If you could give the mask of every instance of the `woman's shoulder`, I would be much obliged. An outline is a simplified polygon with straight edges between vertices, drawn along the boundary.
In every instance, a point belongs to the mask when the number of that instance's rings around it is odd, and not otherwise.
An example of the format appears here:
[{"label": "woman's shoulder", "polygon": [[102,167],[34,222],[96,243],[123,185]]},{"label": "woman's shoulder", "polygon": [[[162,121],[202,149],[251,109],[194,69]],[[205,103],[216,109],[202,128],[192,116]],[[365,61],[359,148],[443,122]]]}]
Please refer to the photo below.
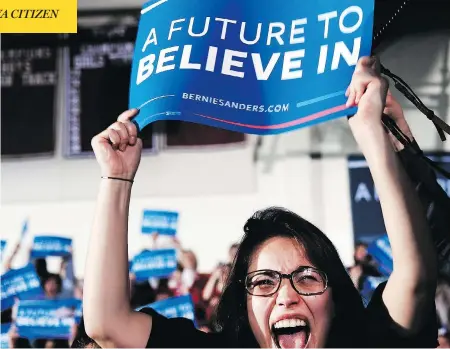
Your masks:
[{"label": "woman's shoulder", "polygon": [[421,329],[413,333],[406,331],[392,319],[382,297],[383,291],[387,282],[383,282],[375,290],[364,312],[365,340],[366,347],[414,347],[418,348],[431,347],[435,347],[438,345],[437,336],[438,325],[437,325],[435,308],[430,308],[428,312],[423,314],[427,319]]},{"label": "woman's shoulder", "polygon": [[200,348],[213,348],[232,347],[225,336],[219,333],[207,333],[199,330],[193,321],[185,318],[166,318],[150,308],[144,308],[139,311],[152,316],[152,328],[150,336],[147,343],[147,348]]}]

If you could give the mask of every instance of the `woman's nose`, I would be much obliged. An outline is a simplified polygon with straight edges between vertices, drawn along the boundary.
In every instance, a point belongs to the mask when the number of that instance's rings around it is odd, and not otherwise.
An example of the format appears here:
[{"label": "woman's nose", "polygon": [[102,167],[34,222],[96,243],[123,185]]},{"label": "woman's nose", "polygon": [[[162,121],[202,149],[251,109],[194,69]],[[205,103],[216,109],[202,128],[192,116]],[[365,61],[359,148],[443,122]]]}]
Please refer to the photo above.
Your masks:
[{"label": "woman's nose", "polygon": [[285,279],[283,279],[277,294],[277,305],[282,306],[288,308],[299,303],[301,297],[292,286],[289,280]]}]

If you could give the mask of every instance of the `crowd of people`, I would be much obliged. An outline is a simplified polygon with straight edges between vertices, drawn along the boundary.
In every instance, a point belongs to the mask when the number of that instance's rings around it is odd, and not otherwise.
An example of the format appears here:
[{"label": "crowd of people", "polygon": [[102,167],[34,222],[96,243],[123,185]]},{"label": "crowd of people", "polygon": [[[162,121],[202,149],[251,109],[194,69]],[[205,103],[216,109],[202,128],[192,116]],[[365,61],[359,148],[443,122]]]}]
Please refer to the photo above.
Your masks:
[{"label": "crowd of people", "polygon": [[[173,247],[177,249],[178,263],[176,271],[168,278],[151,278],[146,281],[137,282],[132,272],[129,273],[130,287],[130,301],[131,307],[136,309],[164,299],[189,294],[193,301],[197,326],[201,331],[209,333],[216,330],[214,325],[215,321],[214,315],[239,246],[237,243],[230,246],[227,260],[221,263],[210,273],[200,273],[197,269],[198,260],[194,252],[183,248],[178,239],[173,238]],[[81,300],[83,296],[83,280],[74,278],[73,255],[71,254],[66,257],[62,258],[59,273],[50,273],[47,269],[46,258],[30,259],[40,279],[44,295],[39,299],[61,299],[76,298]],[[87,347],[100,347],[85,333],[84,322],[80,324],[74,324],[71,336],[68,340],[58,339],[43,339],[31,340],[19,336],[14,325],[9,332],[9,348],[42,348]],[[441,348],[450,348],[450,280],[441,277],[438,284],[436,295],[436,305],[439,328],[439,343]],[[369,277],[381,277],[376,263],[371,257],[367,250],[367,244],[360,242],[355,244],[354,265],[347,269],[356,288],[361,292],[365,280]],[[17,254],[22,246],[20,241],[15,247],[12,254],[5,260],[4,265],[5,271],[9,270]],[[2,311],[2,323],[14,322],[13,308]],[[157,241],[157,234],[153,234],[152,240]],[[154,248],[158,248],[156,243]]]},{"label": "crowd of people", "polygon": [[[214,315],[217,304],[236,253],[238,244],[233,244],[229,249],[228,259],[218,264],[216,268],[210,273],[200,273],[197,269],[197,257],[194,252],[183,248],[178,239],[173,237],[171,245],[177,252],[177,268],[170,276],[162,278],[150,278],[145,281],[138,281],[133,273],[129,271],[130,299],[130,305],[135,309],[159,301],[170,298],[189,294],[193,300],[196,322],[202,331],[209,332],[213,330]],[[54,274],[48,271],[46,258],[32,258],[30,249],[28,262],[33,265],[40,280],[43,292],[40,296],[31,298],[39,300],[76,299],[83,300],[83,280],[75,277],[73,261],[73,252],[61,258],[59,272]],[[82,324],[75,323],[72,329],[70,339],[63,339],[51,338],[32,340],[20,336],[14,324],[18,302],[12,308],[2,310],[2,323],[13,323],[8,333],[9,341],[8,348],[64,348],[72,345],[79,346],[82,342],[95,343],[91,339],[87,338]],[[4,272],[9,271],[19,251],[23,248],[21,239],[3,264]],[[158,234],[151,234],[152,248],[158,249]],[[167,248],[167,241],[164,247]],[[77,338],[77,342],[73,342]]]},{"label": "crowd of people", "polygon": [[176,249],[178,258],[177,268],[169,277],[161,278],[151,278],[146,281],[137,282],[134,274],[129,272],[130,284],[130,297],[131,307],[134,309],[159,301],[169,298],[186,295],[190,295],[194,305],[194,313],[197,324],[202,331],[210,333],[213,329],[214,317],[215,309],[217,305],[237,250],[237,244],[230,245],[228,259],[218,264],[216,268],[210,273],[200,273],[197,269],[198,262],[197,257],[193,251],[184,249],[177,239],[173,238],[173,245]]},{"label": "crowd of people", "polygon": [[[32,264],[40,281],[42,289],[42,294],[31,299],[44,300],[73,299],[73,298],[81,300],[83,289],[82,280],[77,280],[74,273],[73,256],[72,252],[60,259],[60,267],[58,273],[52,273],[48,271],[46,258],[32,258],[31,247],[28,252],[28,263]],[[20,336],[14,323],[17,313],[17,309],[19,300],[16,298],[16,302],[12,308],[6,309],[2,309],[2,323],[11,323],[12,325],[8,333],[9,341],[9,347],[14,348],[30,348],[65,347],[69,347],[69,340],[61,339],[36,339],[31,341],[26,338]],[[21,239],[20,239],[9,256],[3,264],[4,273],[11,271],[14,260],[21,248],[23,248]],[[75,335],[77,330],[75,324],[72,329],[72,339]]]}]

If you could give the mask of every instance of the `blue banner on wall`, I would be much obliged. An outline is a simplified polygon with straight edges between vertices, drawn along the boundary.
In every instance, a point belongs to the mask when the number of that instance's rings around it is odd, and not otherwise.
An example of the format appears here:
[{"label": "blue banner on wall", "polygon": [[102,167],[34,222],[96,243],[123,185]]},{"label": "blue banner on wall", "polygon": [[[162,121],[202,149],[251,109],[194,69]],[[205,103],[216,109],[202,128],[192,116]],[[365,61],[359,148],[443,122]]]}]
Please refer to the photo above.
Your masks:
[{"label": "blue banner on wall", "polygon": [[71,327],[75,324],[74,311],[76,304],[76,300],[72,299],[66,300],[50,300],[28,301],[20,301],[17,314],[16,323],[18,334],[22,337],[30,339],[69,339],[71,332]]},{"label": "blue banner on wall", "polygon": [[13,306],[16,298],[21,300],[26,299],[32,299],[43,294],[43,291],[40,284],[40,281],[33,265],[30,264],[23,268],[10,270],[1,276],[1,309],[4,310]]},{"label": "blue banner on wall", "polygon": [[218,1],[190,0],[152,0],[143,5],[133,59],[130,87],[130,108],[140,108],[140,113],[134,120],[140,129],[157,120],[183,120],[252,134],[276,134],[355,113],[355,107],[347,110],[345,92],[350,82],[358,58],[371,54],[374,0],[325,0],[307,1],[295,0],[281,3],[271,0],[230,0]]},{"label": "blue banner on wall", "polygon": [[142,281],[147,280],[152,277],[160,278],[169,276],[176,270],[177,264],[176,251],[173,249],[166,249],[164,250],[157,250],[145,251],[135,256],[132,261],[131,266],[131,272],[135,274],[136,278],[136,281]]},{"label": "blue banner on wall", "polygon": [[195,321],[195,316],[194,307],[192,299],[190,295],[183,295],[185,296],[174,297],[166,299],[161,301],[155,302],[137,309],[138,311],[144,308],[150,307],[160,314],[168,318],[177,318],[181,317],[189,319]]},{"label": "blue banner on wall", "polygon": [[366,161],[363,156],[350,156],[348,161],[350,184],[351,205],[352,211],[353,229],[355,241],[361,241],[366,243],[370,243],[386,233],[379,200],[369,168]]},{"label": "blue banner on wall", "polygon": [[9,338],[8,333],[10,329],[12,324],[10,323],[3,323],[1,324],[0,343],[0,347],[1,349],[6,348],[10,348],[9,342]]},{"label": "blue banner on wall", "polygon": [[[368,165],[363,156],[350,156],[348,160],[350,188],[353,228],[355,241],[361,241],[369,243],[380,237],[386,233],[379,200]],[[438,156],[428,153],[427,156],[441,166],[445,170],[450,171],[450,154],[446,154]],[[444,177],[438,172],[436,172],[438,182],[450,197],[450,180]]]},{"label": "blue banner on wall", "polygon": [[[360,241],[369,244],[368,251],[377,262],[379,270],[383,275],[389,275],[392,271],[392,256],[390,250],[390,244],[387,236],[379,200],[370,171],[364,157],[360,156],[351,156],[348,160],[350,184],[351,203],[352,211],[353,229],[355,242]],[[434,161],[447,171],[450,171],[450,155],[445,155],[436,156],[432,154],[426,154],[430,159]],[[437,180],[446,193],[450,196],[450,180],[444,177],[438,172],[436,172]]]},{"label": "blue banner on wall", "polygon": [[44,258],[50,256],[66,256],[71,254],[72,244],[72,239],[63,237],[51,236],[36,236],[34,239],[31,255],[32,258]]},{"label": "blue banner on wall", "polygon": [[143,213],[142,227],[141,229],[142,233],[146,234],[157,233],[161,235],[166,235],[175,236],[177,231],[178,221],[179,212],[164,211],[148,210],[144,210]]}]

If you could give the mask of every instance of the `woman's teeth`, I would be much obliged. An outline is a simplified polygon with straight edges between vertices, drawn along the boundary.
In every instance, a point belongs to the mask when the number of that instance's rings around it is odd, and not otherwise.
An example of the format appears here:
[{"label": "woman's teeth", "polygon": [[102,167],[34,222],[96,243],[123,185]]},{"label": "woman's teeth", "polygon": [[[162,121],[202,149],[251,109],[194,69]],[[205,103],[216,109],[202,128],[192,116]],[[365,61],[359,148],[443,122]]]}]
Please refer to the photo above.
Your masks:
[{"label": "woman's teeth", "polygon": [[298,327],[303,327],[307,326],[307,325],[306,321],[299,319],[284,319],[286,320],[281,320],[275,323],[274,326],[275,329],[285,328]]}]

